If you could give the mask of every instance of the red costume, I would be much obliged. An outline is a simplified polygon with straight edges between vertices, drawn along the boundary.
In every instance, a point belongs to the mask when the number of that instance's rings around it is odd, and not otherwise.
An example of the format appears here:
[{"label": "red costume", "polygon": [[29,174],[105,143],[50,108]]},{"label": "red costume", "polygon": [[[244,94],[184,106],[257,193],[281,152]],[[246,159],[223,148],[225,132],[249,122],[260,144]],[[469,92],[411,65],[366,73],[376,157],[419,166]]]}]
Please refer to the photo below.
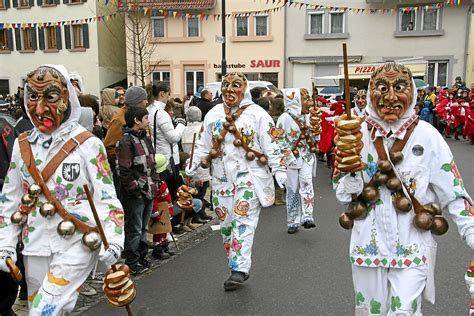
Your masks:
[{"label": "red costume", "polygon": [[465,135],[471,140],[471,144],[473,144],[474,146],[474,100],[469,103],[470,105],[466,112],[465,120],[464,135]]}]

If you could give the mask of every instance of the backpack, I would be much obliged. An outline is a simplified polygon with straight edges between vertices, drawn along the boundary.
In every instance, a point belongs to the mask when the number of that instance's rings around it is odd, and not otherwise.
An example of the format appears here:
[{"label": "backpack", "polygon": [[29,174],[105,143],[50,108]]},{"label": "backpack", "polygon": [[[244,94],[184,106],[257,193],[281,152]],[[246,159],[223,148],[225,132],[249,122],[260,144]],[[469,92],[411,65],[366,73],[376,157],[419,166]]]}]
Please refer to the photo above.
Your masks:
[{"label": "backpack", "polygon": [[429,121],[430,113],[430,109],[428,107],[424,107],[420,112],[420,114],[419,115],[422,120],[427,122]]}]

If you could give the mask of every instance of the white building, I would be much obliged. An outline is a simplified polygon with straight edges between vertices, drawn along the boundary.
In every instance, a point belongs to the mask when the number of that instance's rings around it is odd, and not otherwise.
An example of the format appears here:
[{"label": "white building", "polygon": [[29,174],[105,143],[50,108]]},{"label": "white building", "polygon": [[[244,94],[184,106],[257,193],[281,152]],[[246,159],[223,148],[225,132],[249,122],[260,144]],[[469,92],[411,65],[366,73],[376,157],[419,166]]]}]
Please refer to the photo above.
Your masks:
[{"label": "white building", "polygon": [[[466,70],[468,59],[469,22],[471,18],[469,5],[439,7],[447,1],[391,0],[320,0],[316,1],[306,0],[305,3],[313,3],[333,8],[315,9],[315,6],[302,7],[294,6],[286,10],[286,80],[285,85],[289,87],[305,87],[310,88],[314,77],[325,77],[337,80],[314,80],[318,86],[339,84],[339,78],[343,77],[342,60],[342,43],[347,43],[351,85],[359,88],[366,87],[372,69],[379,63],[391,60],[408,60],[415,76],[423,79],[432,86],[451,86],[456,76],[466,77]],[[361,9],[392,8],[393,12],[377,13],[336,9],[342,7]]]},{"label": "white building", "polygon": [[[120,81],[126,78],[126,70],[124,28],[124,16],[120,14],[101,22],[89,18],[100,16],[109,16],[118,9],[111,4],[105,7],[105,2],[101,1],[83,0],[0,0],[0,57],[0,94],[16,93],[17,87],[23,85],[27,73],[34,69],[41,64],[63,64],[69,71],[79,73],[83,78],[86,93],[98,95],[101,89]],[[17,28],[13,29],[5,27],[13,23],[32,23],[31,27]],[[44,23],[66,21],[65,24],[49,26]]]}]

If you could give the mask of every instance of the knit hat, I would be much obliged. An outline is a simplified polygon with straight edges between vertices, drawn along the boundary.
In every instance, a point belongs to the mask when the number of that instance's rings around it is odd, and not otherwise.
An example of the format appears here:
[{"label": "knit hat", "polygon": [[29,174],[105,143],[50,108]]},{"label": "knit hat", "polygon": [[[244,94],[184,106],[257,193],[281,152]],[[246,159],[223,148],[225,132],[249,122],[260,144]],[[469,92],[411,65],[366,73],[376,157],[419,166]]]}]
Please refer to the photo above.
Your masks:
[{"label": "knit hat", "polygon": [[168,161],[164,155],[162,154],[155,154],[155,156],[156,170],[158,174],[161,173],[167,169],[168,165]]},{"label": "knit hat", "polygon": [[132,86],[126,90],[125,97],[125,103],[129,106],[136,106],[142,101],[147,99],[147,93],[145,89],[141,87],[136,86]]},{"label": "knit hat", "polygon": [[186,118],[188,123],[196,122],[200,122],[201,120],[202,113],[200,109],[196,106],[191,106],[186,113]]}]

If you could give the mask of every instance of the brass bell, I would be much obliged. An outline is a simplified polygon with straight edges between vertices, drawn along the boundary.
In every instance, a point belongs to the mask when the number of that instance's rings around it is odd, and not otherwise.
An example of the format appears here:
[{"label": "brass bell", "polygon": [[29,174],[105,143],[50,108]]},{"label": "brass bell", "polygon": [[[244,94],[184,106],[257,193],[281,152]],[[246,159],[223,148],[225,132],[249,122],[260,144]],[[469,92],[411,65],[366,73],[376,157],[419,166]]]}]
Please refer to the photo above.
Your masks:
[{"label": "brass bell", "polygon": [[236,132],[236,127],[232,125],[230,127],[229,125],[228,131],[233,134]]},{"label": "brass bell", "polygon": [[237,118],[240,116],[235,112],[231,114],[231,116],[234,121],[238,119]]},{"label": "brass bell", "polygon": [[394,205],[399,211],[404,212],[408,212],[410,211],[412,207],[412,203],[411,202],[408,198],[404,196],[399,196],[401,197],[396,198],[394,202]]},{"label": "brass bell", "polygon": [[205,159],[202,159],[200,164],[202,168],[207,169],[210,167],[210,163],[208,159],[207,158],[203,158]]},{"label": "brass bell", "polygon": [[304,143],[300,141],[297,142],[297,147],[301,147],[300,148],[304,146]]},{"label": "brass bell", "polygon": [[224,128],[227,129],[232,125],[229,124],[231,123],[227,121],[223,123]]},{"label": "brass bell", "polygon": [[390,191],[395,192],[401,190],[402,186],[402,184],[400,180],[398,178],[394,177],[389,179],[388,179],[386,183],[386,186]]},{"label": "brass bell", "polygon": [[374,180],[375,184],[379,186],[384,185],[385,185],[388,179],[388,175],[380,172],[379,170],[374,176]]},{"label": "brass bell", "polygon": [[29,195],[33,197],[34,198],[38,197],[38,196],[41,192],[42,191],[40,186],[36,184],[32,184],[29,188],[28,191]]},{"label": "brass bell", "polygon": [[58,224],[57,229],[58,234],[62,237],[67,238],[71,236],[75,233],[76,228],[74,223],[71,221],[67,220],[63,220]]},{"label": "brass bell", "polygon": [[20,225],[26,223],[27,219],[27,216],[19,211],[15,211],[11,216],[11,218],[10,218],[12,223]]},{"label": "brass bell", "polygon": [[368,213],[368,209],[365,203],[358,201],[356,202],[351,204],[349,215],[352,219],[356,219],[365,217]]},{"label": "brass bell", "polygon": [[433,222],[431,228],[432,233],[436,235],[441,235],[445,234],[448,230],[449,229],[449,225],[447,221],[444,217],[438,215],[434,217]]},{"label": "brass bell", "polygon": [[246,159],[250,161],[254,160],[256,156],[255,155],[253,152],[250,151],[245,154]]},{"label": "brass bell", "polygon": [[430,203],[430,204],[424,206],[425,210],[434,216],[437,215],[441,215],[441,210],[438,204],[434,203]]},{"label": "brass bell", "polygon": [[220,134],[216,136],[216,139],[218,143],[221,143],[224,139],[224,137]]},{"label": "brass bell", "polygon": [[415,219],[414,220],[417,227],[424,230],[430,230],[431,226],[432,228],[433,220],[433,216],[427,212],[420,212],[415,215]]},{"label": "brass bell", "polygon": [[377,201],[379,197],[379,193],[378,189],[373,186],[368,186],[364,187],[362,194],[363,199],[367,202],[370,203],[374,203]]},{"label": "brass bell", "polygon": [[318,153],[318,148],[316,147],[311,147],[310,150],[312,153]]},{"label": "brass bell", "polygon": [[92,251],[94,251],[100,247],[102,242],[101,239],[100,234],[95,231],[91,231],[86,233],[85,233],[82,238],[82,243]]},{"label": "brass bell", "polygon": [[341,214],[339,218],[339,223],[343,228],[348,230],[353,228],[354,223],[353,218],[352,220],[348,214],[348,213],[345,212]]},{"label": "brass bell", "polygon": [[298,154],[299,156],[299,152],[296,148],[294,151],[293,149],[293,155],[297,156]]},{"label": "brass bell", "polygon": [[267,157],[263,155],[264,156],[259,157],[258,159],[258,163],[262,164],[260,165],[265,165],[269,162],[268,161]]},{"label": "brass bell", "polygon": [[28,207],[33,207],[36,202],[36,198],[35,198],[29,194],[26,194],[22,196],[21,200],[22,204]]},{"label": "brass bell", "polygon": [[43,217],[52,216],[56,213],[56,210],[55,205],[49,202],[45,202],[47,203],[42,204],[39,210],[40,213]]},{"label": "brass bell", "polygon": [[226,120],[227,122],[231,122],[233,120],[231,116],[230,115],[226,115]]},{"label": "brass bell", "polygon": [[209,156],[213,159],[217,157],[218,155],[218,151],[214,149],[211,149],[209,153]]},{"label": "brass bell", "polygon": [[392,166],[390,162],[387,160],[380,160],[378,163],[378,168],[379,168],[381,173],[387,173],[391,171],[392,170]]},{"label": "brass bell", "polygon": [[238,147],[242,146],[242,140],[240,139],[235,139],[233,142],[234,146]]},{"label": "brass bell", "polygon": [[403,157],[403,153],[398,151],[398,152],[391,153],[390,156],[390,160],[395,164],[396,164],[403,160],[404,156]]}]

